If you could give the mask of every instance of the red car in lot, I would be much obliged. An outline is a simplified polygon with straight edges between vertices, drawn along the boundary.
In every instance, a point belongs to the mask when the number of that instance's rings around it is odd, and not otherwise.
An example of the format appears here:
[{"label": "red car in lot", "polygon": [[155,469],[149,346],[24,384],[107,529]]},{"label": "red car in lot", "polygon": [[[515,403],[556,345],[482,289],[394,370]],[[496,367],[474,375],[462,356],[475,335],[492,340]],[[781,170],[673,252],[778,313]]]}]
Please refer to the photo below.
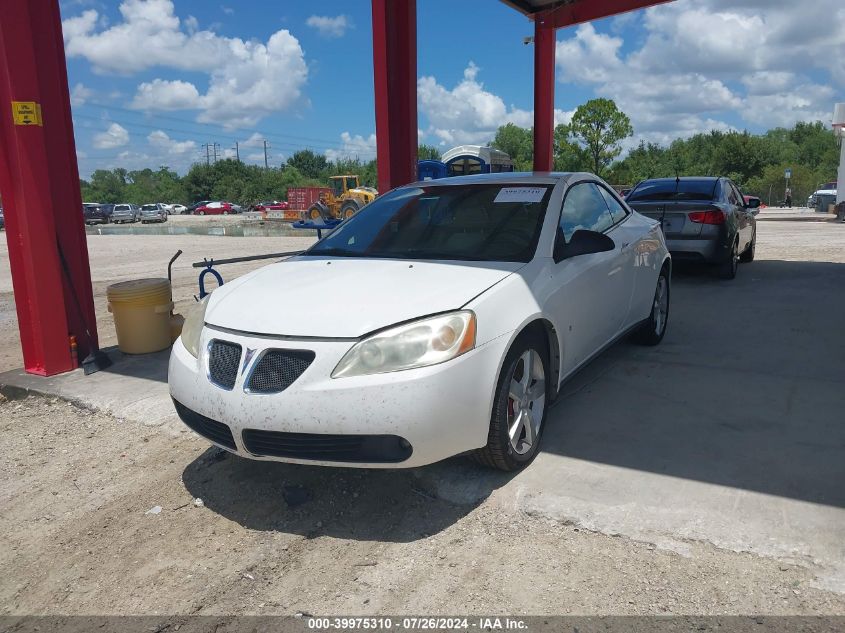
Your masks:
[{"label": "red car in lot", "polygon": [[194,211],[194,215],[226,215],[236,213],[232,204],[227,202],[210,202],[206,204],[198,207]]},{"label": "red car in lot", "polygon": [[253,206],[253,210],[258,211],[287,210],[290,208],[288,202],[280,201],[266,201],[257,203]]}]

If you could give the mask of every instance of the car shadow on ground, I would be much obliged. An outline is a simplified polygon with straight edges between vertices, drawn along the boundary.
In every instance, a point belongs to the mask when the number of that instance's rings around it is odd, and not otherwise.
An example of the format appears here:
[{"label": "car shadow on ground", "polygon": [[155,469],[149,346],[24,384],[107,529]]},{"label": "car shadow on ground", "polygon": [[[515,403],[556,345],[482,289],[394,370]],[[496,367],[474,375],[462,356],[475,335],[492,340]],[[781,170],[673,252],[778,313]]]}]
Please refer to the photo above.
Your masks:
[{"label": "car shadow on ground", "polygon": [[565,385],[563,398],[550,412],[543,450],[561,456],[845,508],[845,326],[845,264],[763,260],[741,265],[738,278],[730,282],[717,279],[706,268],[682,267],[674,275],[670,322],[663,343],[655,348],[640,347],[627,341],[612,347]]},{"label": "car shadow on ground", "polygon": [[457,457],[424,468],[392,470],[333,468],[248,460],[212,447],[186,466],[182,476],[185,487],[194,498],[201,498],[206,507],[248,529],[264,531],[278,531],[310,537],[323,536],[366,541],[411,542],[435,534],[459,521],[473,510],[497,488],[507,483],[513,475],[483,467],[465,458]]}]

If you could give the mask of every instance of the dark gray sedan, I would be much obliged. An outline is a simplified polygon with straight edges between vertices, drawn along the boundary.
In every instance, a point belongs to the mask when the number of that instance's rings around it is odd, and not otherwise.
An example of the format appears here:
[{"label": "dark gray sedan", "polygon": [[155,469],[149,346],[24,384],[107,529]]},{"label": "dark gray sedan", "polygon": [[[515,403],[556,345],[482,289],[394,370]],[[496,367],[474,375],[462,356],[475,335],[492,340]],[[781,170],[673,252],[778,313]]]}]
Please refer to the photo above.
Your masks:
[{"label": "dark gray sedan", "polygon": [[665,235],[668,248],[675,261],[689,261],[716,265],[719,275],[727,280],[736,277],[739,262],[753,262],[756,245],[756,216],[760,199],[752,199],[746,202],[736,184],[724,177],[682,177],[645,180],[636,185],[627,196],[626,202],[639,213],[660,221]]}]

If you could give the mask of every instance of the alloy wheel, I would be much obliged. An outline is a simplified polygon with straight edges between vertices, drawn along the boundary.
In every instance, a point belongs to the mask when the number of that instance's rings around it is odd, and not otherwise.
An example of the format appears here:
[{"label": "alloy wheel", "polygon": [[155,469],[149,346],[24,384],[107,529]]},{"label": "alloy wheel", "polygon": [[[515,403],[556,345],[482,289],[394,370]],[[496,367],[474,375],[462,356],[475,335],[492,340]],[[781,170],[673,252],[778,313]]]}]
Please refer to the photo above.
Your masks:
[{"label": "alloy wheel", "polygon": [[507,418],[508,432],[512,449],[518,454],[523,455],[531,450],[538,437],[546,400],[546,389],[543,362],[538,352],[530,348],[520,356],[515,364],[510,379]]},{"label": "alloy wheel", "polygon": [[659,277],[654,300],[653,307],[655,334],[660,336],[665,328],[668,318],[668,308],[669,304],[668,287],[668,282],[665,276],[661,274]]}]

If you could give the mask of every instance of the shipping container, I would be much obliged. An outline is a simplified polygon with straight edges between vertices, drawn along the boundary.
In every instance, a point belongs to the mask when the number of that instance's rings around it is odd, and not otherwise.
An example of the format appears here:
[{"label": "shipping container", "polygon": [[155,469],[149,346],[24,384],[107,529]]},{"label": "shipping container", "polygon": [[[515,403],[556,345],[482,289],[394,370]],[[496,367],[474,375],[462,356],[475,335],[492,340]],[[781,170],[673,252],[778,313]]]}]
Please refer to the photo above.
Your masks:
[{"label": "shipping container", "polygon": [[291,210],[295,210],[302,211],[307,210],[313,204],[319,200],[321,195],[330,193],[330,189],[326,187],[290,187],[287,193],[289,206]]}]

